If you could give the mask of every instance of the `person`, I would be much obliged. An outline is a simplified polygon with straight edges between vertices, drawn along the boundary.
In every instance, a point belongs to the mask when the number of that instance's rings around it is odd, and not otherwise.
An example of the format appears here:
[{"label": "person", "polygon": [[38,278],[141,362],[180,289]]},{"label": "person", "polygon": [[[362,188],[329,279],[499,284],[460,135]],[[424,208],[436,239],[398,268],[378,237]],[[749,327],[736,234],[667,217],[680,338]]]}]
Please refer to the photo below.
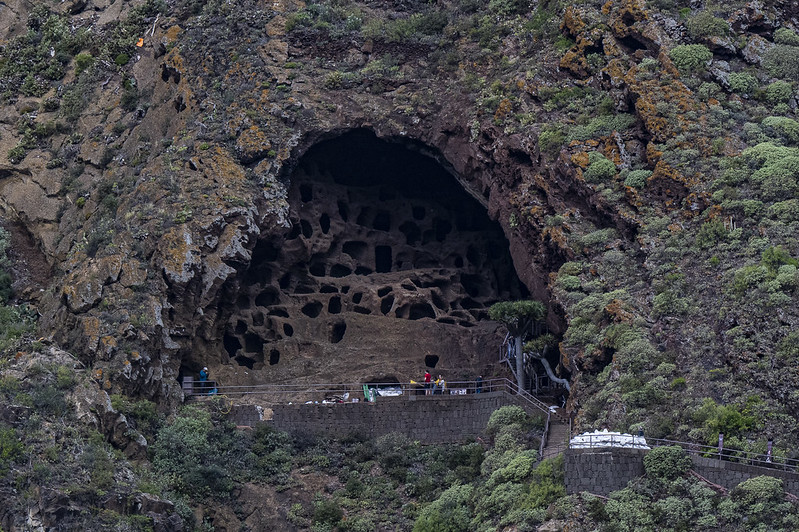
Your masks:
[{"label": "person", "polygon": [[199,374],[199,382],[200,382],[199,386],[201,394],[206,392],[206,390],[209,372],[207,367],[203,367]]},{"label": "person", "polygon": [[424,379],[425,395],[431,395],[431,383],[432,377],[428,369],[425,372]]},{"label": "person", "polygon": [[481,375],[479,375],[476,380],[476,392],[474,393],[478,393],[478,394],[482,392],[482,388],[483,380]]},{"label": "person", "polygon": [[439,384],[441,391],[441,395],[445,394],[446,384],[446,383],[442,375],[439,375]]},{"label": "person", "polygon": [[435,395],[439,394],[443,394],[444,385],[444,381],[442,376],[439,374],[434,382],[433,390],[433,394]]}]

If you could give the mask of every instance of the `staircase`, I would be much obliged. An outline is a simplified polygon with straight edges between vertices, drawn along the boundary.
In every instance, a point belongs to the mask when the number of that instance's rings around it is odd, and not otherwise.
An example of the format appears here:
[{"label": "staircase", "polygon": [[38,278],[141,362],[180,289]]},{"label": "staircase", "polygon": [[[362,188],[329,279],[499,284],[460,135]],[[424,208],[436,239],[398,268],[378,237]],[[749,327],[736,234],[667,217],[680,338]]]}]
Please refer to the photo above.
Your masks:
[{"label": "staircase", "polygon": [[569,428],[568,424],[559,422],[553,417],[549,427],[549,432],[546,445],[542,451],[542,459],[546,459],[554,457],[563,452],[568,444],[569,432]]}]

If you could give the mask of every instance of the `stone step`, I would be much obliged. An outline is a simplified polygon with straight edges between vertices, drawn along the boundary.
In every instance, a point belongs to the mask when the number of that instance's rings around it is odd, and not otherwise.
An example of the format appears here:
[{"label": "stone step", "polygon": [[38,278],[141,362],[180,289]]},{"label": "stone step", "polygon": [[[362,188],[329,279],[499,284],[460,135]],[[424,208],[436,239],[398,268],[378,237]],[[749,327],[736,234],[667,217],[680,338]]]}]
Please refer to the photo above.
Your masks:
[{"label": "stone step", "polygon": [[547,445],[543,448],[542,459],[552,458],[564,450],[564,445],[568,443],[569,431],[568,425],[561,423],[550,423]]}]

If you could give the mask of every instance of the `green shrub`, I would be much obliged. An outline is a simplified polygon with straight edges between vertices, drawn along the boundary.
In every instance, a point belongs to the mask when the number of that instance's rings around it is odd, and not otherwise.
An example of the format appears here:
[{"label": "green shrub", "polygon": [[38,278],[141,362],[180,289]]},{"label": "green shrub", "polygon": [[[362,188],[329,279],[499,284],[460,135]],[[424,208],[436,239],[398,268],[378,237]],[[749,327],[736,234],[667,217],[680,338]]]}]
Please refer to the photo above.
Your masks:
[{"label": "green shrub", "polygon": [[24,447],[17,434],[13,428],[0,424],[0,475],[5,475],[8,471],[9,467],[21,457],[24,451]]},{"label": "green shrub", "polygon": [[472,506],[471,506],[474,489],[471,485],[455,485],[444,491],[438,499],[422,509],[413,527],[413,532],[471,532]]},{"label": "green shrub", "polygon": [[655,521],[650,511],[652,504],[650,500],[642,495],[628,488],[611,493],[610,499],[605,506],[605,512],[608,518],[609,527],[607,529],[612,531],[655,530]]},{"label": "green shrub", "polygon": [[27,156],[27,151],[24,145],[20,144],[8,151],[8,160],[13,164],[17,164],[21,162]]},{"label": "green shrub", "polygon": [[485,432],[491,436],[496,435],[502,427],[515,424],[522,426],[528,423],[529,418],[526,413],[521,407],[513,405],[507,405],[499,408],[492,413],[486,426]]},{"label": "green shrub", "polygon": [[799,47],[781,44],[778,44],[766,52],[764,56],[763,65],[770,75],[779,78],[789,79],[795,81],[799,80]]},{"label": "green shrub", "polygon": [[490,11],[500,16],[505,17],[520,13],[529,9],[529,2],[525,0],[489,0],[488,7]]},{"label": "green shrub", "polygon": [[799,142],[799,123],[792,119],[780,116],[771,116],[763,119],[761,125],[765,133],[771,137],[780,139],[789,144],[794,144]]},{"label": "green shrub", "polygon": [[652,174],[653,172],[649,170],[643,169],[629,171],[627,175],[624,182],[625,186],[632,187],[632,188],[641,189],[645,187],[648,179]]},{"label": "green shrub", "polygon": [[669,52],[669,56],[680,72],[684,74],[690,74],[704,69],[706,64],[713,58],[713,54],[706,46],[699,44],[691,44],[687,45],[679,45],[675,47]]},{"label": "green shrub", "polygon": [[72,387],[76,382],[74,370],[68,367],[64,366],[58,366],[56,373],[56,387],[61,390],[64,390]]},{"label": "green shrub", "polygon": [[662,447],[656,447],[644,456],[644,466],[646,475],[658,479],[671,481],[685,474],[691,466],[692,463],[690,458],[680,446],[666,446]]},{"label": "green shrub", "polygon": [[578,140],[582,141],[603,136],[609,135],[615,131],[623,132],[634,124],[636,120],[635,116],[630,114],[620,114],[616,115],[605,115],[592,118],[586,125],[580,125],[572,127],[569,131],[568,141]]},{"label": "green shrub", "polygon": [[709,398],[705,398],[701,407],[693,413],[694,421],[702,422],[706,432],[708,444],[716,443],[719,432],[729,436],[735,436],[747,432],[756,426],[757,418],[751,411],[753,406],[759,402],[758,397],[749,397],[746,404],[741,408],[734,405],[719,405]]},{"label": "green shrub", "polygon": [[291,439],[287,433],[279,431],[266,424],[258,424],[254,431],[251,449],[256,456],[256,473],[261,476],[272,477],[283,480],[282,476],[287,474],[291,468],[292,456]]},{"label": "green shrub", "polygon": [[515,454],[504,466],[493,471],[485,487],[490,489],[500,484],[508,482],[520,483],[526,481],[532,474],[538,460],[537,451],[533,450],[525,450]]},{"label": "green shrub", "polygon": [[742,482],[734,488],[730,495],[733,500],[744,507],[752,507],[756,505],[766,505],[778,503],[783,499],[785,494],[782,480],[771,476],[757,476]]},{"label": "green shrub", "polygon": [[772,105],[776,105],[782,103],[787,103],[793,95],[793,87],[791,83],[782,80],[778,80],[766,86],[765,95],[766,102]]},{"label": "green shrub", "polygon": [[675,316],[684,314],[688,311],[690,304],[689,299],[680,296],[674,291],[670,289],[666,289],[654,297],[653,304],[653,313],[655,317],[668,316]]},{"label": "green shrub", "polygon": [[126,65],[129,61],[130,60],[130,56],[126,53],[118,53],[114,59],[115,64],[118,66],[122,66]]},{"label": "green shrub", "polygon": [[729,75],[728,79],[731,91],[741,94],[752,94],[759,86],[757,79],[751,74],[747,72],[734,72]]},{"label": "green shrub", "polygon": [[799,357],[799,332],[794,331],[788,334],[781,339],[778,345],[776,354],[781,359],[789,361],[796,361]]},{"label": "green shrub", "polygon": [[538,140],[539,150],[544,153],[553,154],[559,152],[563,144],[566,140],[566,136],[559,126],[545,126],[539,135]]},{"label": "green shrub", "polygon": [[532,475],[532,479],[527,496],[523,504],[533,508],[546,508],[556,500],[566,495],[565,491],[564,476],[564,458],[561,453],[558,457],[543,460],[536,467]]},{"label": "green shrub", "polygon": [[339,71],[335,71],[328,74],[324,82],[325,87],[329,89],[338,89],[342,87],[343,81],[343,73]]},{"label": "green shrub", "polygon": [[581,290],[581,282],[579,278],[575,276],[571,275],[559,275],[557,279],[558,285],[563,289],[571,292]]},{"label": "green shrub", "polygon": [[774,42],[777,44],[793,46],[799,46],[799,36],[794,31],[786,27],[782,27],[775,30],[773,36]]},{"label": "green shrub", "polygon": [[331,499],[324,499],[317,502],[314,509],[313,518],[313,523],[317,523],[333,527],[337,526],[341,521],[344,515],[343,511],[338,503]]},{"label": "green shrub", "polygon": [[76,75],[78,75],[91,66],[94,62],[94,57],[89,53],[79,53],[75,58],[75,71]]},{"label": "green shrub", "polygon": [[709,36],[725,36],[730,32],[729,24],[724,20],[714,16],[710,11],[703,11],[688,19],[686,23],[689,34],[694,38],[701,38]]},{"label": "green shrub", "polygon": [[616,175],[616,165],[599,152],[591,152],[589,155],[589,165],[583,174],[586,181],[594,183],[605,181]]},{"label": "green shrub", "polygon": [[780,266],[785,265],[799,266],[799,260],[794,258],[780,246],[773,246],[765,249],[761,255],[761,262],[772,273],[776,272]]}]

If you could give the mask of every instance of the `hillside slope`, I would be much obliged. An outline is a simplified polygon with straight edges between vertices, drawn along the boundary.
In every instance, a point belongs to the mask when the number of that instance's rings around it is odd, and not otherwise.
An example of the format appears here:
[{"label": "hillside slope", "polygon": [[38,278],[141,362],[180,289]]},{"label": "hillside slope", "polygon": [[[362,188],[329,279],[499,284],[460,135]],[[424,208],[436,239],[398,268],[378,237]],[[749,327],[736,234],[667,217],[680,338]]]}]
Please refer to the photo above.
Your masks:
[{"label": "hillside slope", "polygon": [[[101,391],[154,401],[166,412],[181,402],[180,379],[207,365],[226,384],[322,380],[418,379],[425,365],[438,365],[448,379],[503,372],[495,354],[504,332],[486,320],[486,307],[497,300],[531,297],[548,303],[548,326],[558,339],[552,362],[573,383],[568,405],[580,429],[604,426],[713,444],[721,431],[730,446],[763,451],[770,436],[778,449],[796,449],[798,388],[799,124],[795,119],[799,50],[795,8],[789,2],[741,2],[703,8],[670,0],[532,4],[510,0],[445,2],[229,2],[76,0],[66,4],[10,2],[0,8],[0,217],[7,230],[13,295],[3,316],[9,353],[42,351],[10,326],[36,314],[36,336],[73,354]],[[402,184],[412,172],[431,188]]]}]

